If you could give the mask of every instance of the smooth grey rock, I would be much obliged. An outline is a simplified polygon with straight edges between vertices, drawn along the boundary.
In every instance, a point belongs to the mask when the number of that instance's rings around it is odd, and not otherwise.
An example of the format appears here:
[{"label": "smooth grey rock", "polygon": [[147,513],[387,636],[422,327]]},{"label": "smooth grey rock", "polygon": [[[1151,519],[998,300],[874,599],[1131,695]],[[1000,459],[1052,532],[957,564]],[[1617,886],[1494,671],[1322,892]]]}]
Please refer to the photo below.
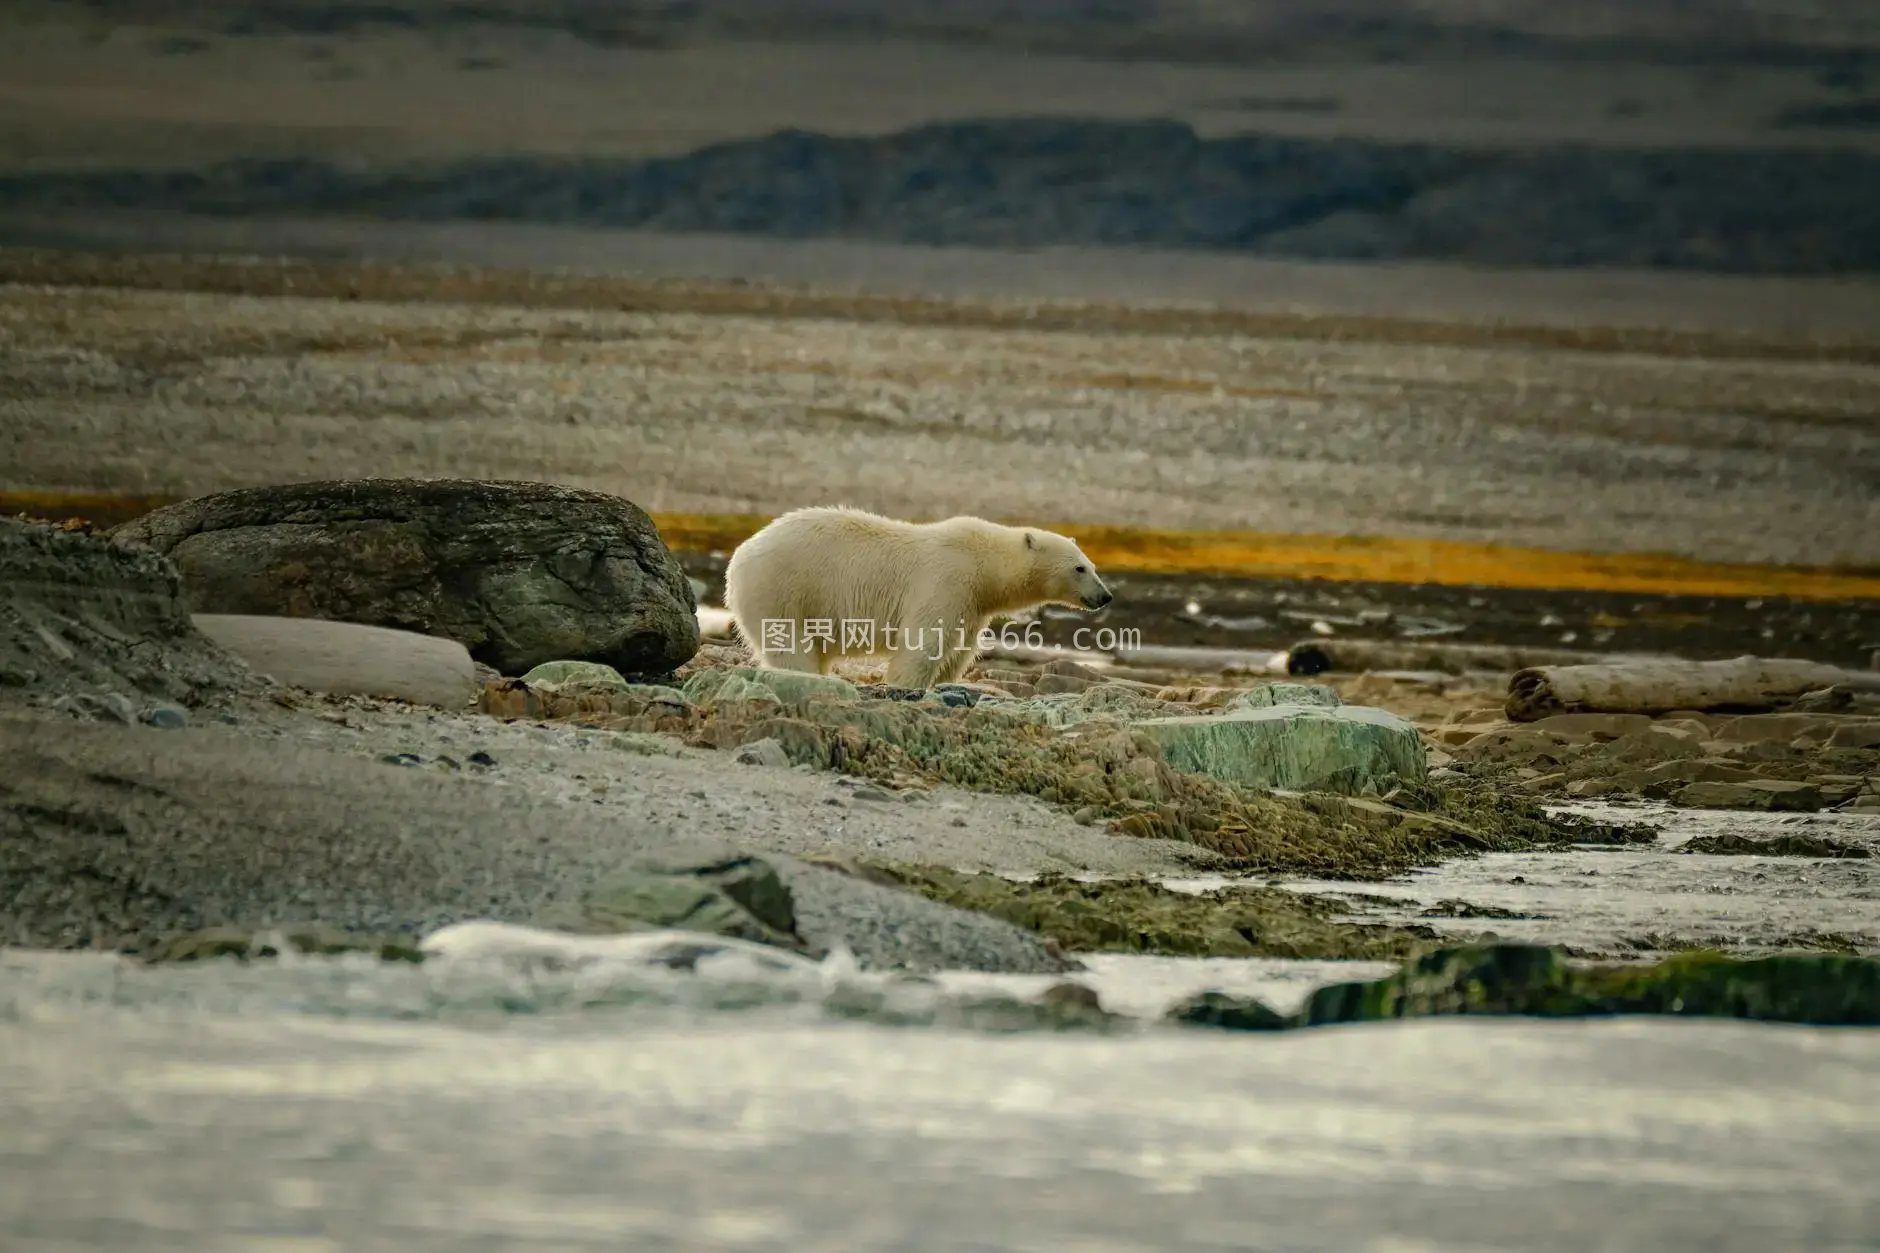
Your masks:
[{"label": "smooth grey rock", "polygon": [[383,697],[459,710],[474,702],[478,688],[473,664],[464,646],[453,640],[385,628],[308,618],[197,614],[193,620],[204,634],[255,669],[285,684],[320,692]]},{"label": "smooth grey rock", "polygon": [[185,728],[188,723],[188,714],[186,710],[174,705],[158,704],[147,711],[144,719],[146,723],[159,729],[173,730]]},{"label": "smooth grey rock", "polygon": [[775,767],[789,767],[791,759],[779,741],[773,737],[765,737],[740,746],[734,758],[740,764]]},{"label": "smooth grey rock", "polygon": [[665,674],[691,658],[700,646],[696,602],[684,572],[643,510],[619,497],[539,483],[453,480],[350,480],[249,488],[206,496],[155,511],[115,529],[113,539],[146,546],[174,560],[196,612],[320,618],[422,632],[462,642],[473,658],[511,676],[556,659],[599,661],[628,674]]}]

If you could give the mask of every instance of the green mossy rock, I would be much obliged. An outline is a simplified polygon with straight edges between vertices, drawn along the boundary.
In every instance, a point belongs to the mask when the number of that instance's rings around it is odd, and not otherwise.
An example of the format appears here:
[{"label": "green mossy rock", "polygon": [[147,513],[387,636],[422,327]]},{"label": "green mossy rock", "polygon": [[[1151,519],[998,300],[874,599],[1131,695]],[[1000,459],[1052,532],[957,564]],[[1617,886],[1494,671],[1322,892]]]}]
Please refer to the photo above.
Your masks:
[{"label": "green mossy rock", "polygon": [[1371,707],[1285,704],[1235,710],[1219,717],[1197,716],[1149,719],[1133,725],[1153,738],[1171,767],[1254,788],[1333,792],[1348,795],[1386,792],[1394,781],[1422,782],[1427,776],[1427,756],[1414,725],[1399,716]]},{"label": "green mossy rock", "polygon": [[569,660],[556,660],[537,665],[522,676],[522,682],[531,687],[559,688],[581,686],[627,687],[627,681],[615,668],[601,663]]},{"label": "green mossy rock", "polygon": [[683,691],[688,700],[704,708],[726,702],[744,700],[768,701],[797,710],[816,700],[857,701],[861,695],[854,685],[838,677],[740,666],[700,671],[686,681]]},{"label": "green mossy rock", "polygon": [[575,903],[549,910],[540,921],[544,925],[585,934],[616,934],[647,930],[678,929],[731,937],[798,951],[807,948],[797,933],[792,894],[773,866],[761,858],[734,855],[650,859],[627,866],[600,880]]},{"label": "green mossy rock", "polygon": [[1333,708],[1342,706],[1343,702],[1334,689],[1326,685],[1274,682],[1253,688],[1233,698],[1225,707],[1227,711],[1267,708],[1283,705],[1297,705]]}]

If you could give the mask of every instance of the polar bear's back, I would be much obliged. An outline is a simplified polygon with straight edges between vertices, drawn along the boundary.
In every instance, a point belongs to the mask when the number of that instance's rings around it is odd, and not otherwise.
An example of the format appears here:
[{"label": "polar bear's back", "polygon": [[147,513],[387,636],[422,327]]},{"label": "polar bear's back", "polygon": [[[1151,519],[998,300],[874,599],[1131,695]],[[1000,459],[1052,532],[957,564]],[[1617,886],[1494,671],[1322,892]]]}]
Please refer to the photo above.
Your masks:
[{"label": "polar bear's back", "polygon": [[868,620],[883,624],[902,620],[910,597],[954,581],[956,519],[937,523],[911,523],[847,507],[818,507],[793,511],[778,517],[735,550],[726,569],[726,606],[747,638],[754,638],[763,619]]}]

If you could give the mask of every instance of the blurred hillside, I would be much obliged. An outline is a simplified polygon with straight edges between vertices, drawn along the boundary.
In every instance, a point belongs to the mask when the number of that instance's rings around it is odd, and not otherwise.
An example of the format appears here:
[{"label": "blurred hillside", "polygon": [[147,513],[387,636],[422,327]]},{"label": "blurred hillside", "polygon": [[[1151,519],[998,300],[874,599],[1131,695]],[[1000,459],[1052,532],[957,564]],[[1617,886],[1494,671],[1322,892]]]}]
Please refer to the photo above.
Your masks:
[{"label": "blurred hillside", "polygon": [[[1127,0],[363,0],[335,5],[304,0],[19,0],[0,9],[0,213],[13,223],[94,212],[153,211],[230,218],[333,216],[403,222],[482,222],[983,247],[1121,246],[1224,250],[1277,258],[1832,275],[1880,268],[1880,4],[1824,1],[1654,0],[1626,3]],[[0,242],[24,237],[0,220]]]}]

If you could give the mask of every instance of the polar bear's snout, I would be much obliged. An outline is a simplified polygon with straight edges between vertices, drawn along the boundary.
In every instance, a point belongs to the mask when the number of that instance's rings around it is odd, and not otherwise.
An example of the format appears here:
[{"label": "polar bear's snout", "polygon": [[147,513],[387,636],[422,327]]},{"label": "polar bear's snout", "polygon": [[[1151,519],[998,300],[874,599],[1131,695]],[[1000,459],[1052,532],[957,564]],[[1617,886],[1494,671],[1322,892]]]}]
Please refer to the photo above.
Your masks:
[{"label": "polar bear's snout", "polygon": [[1081,577],[1079,592],[1081,601],[1084,607],[1091,610],[1100,610],[1112,602],[1114,598],[1113,594],[1093,569]]}]

